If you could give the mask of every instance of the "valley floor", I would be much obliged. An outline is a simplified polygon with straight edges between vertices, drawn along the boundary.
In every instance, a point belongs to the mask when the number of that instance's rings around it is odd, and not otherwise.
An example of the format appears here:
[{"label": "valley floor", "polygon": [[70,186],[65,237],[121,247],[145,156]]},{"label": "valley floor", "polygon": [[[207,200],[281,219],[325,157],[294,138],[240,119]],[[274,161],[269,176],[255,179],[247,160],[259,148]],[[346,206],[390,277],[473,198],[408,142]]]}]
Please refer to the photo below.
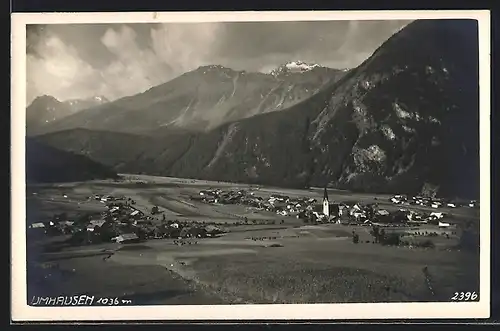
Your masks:
[{"label": "valley floor", "polygon": [[[35,295],[77,295],[85,293],[90,295],[127,298],[135,305],[158,304],[284,303],[394,302],[415,301],[449,301],[456,291],[474,291],[479,294],[479,256],[475,253],[451,249],[457,240],[436,240],[436,247],[432,249],[381,246],[373,243],[368,227],[333,224],[304,225],[300,219],[280,216],[266,211],[256,211],[240,205],[210,205],[192,201],[188,197],[202,189],[221,187],[253,189],[258,194],[271,194],[276,193],[321,198],[322,190],[283,190],[245,185],[141,176],[136,176],[121,182],[105,181],[29,187],[27,194],[28,218],[30,223],[38,218],[62,212],[76,213],[104,208],[99,204],[85,199],[94,194],[122,195],[134,199],[137,207],[147,214],[155,204],[162,209],[167,219],[178,220],[217,221],[229,231],[221,237],[197,239],[197,245],[175,245],[173,239],[155,239],[143,243],[122,245],[113,243],[70,248],[57,252],[45,252],[41,249],[48,239],[28,239],[28,304]],[[456,222],[468,220],[479,223],[479,215],[477,210],[457,209],[448,212]],[[375,196],[340,193],[329,196],[334,201],[374,201]],[[250,220],[276,220],[274,225],[255,224],[236,226],[231,224],[245,217]],[[351,238],[353,229],[359,234],[360,243],[354,244]],[[391,209],[386,197],[378,197],[376,201]],[[104,260],[103,249],[115,250]]]}]

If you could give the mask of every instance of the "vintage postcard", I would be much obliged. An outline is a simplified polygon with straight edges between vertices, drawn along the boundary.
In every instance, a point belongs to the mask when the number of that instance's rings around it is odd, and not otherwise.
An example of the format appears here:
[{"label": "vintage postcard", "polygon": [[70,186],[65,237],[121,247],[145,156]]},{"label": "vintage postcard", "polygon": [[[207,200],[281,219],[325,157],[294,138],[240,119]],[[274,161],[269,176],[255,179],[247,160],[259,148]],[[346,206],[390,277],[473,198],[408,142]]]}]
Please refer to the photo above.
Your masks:
[{"label": "vintage postcard", "polygon": [[490,312],[490,132],[490,19],[488,11],[406,11],[310,12],[44,13],[12,14],[12,317],[14,321],[103,320],[223,320],[412,319],[487,318]]}]

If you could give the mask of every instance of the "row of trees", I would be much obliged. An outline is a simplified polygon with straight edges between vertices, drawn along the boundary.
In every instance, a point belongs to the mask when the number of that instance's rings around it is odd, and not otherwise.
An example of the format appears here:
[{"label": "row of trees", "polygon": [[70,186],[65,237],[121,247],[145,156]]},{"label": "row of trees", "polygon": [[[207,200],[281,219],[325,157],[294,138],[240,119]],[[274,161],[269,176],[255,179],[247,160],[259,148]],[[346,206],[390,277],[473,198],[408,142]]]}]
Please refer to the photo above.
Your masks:
[{"label": "row of trees", "polygon": [[[379,243],[383,245],[397,246],[401,244],[401,238],[400,234],[396,233],[391,233],[387,234],[384,229],[380,229],[379,227],[375,226],[374,226],[370,232],[370,233],[374,239],[374,243]],[[357,234],[353,231],[353,233],[352,237],[353,243],[359,243],[359,235]]]},{"label": "row of trees", "polygon": [[[379,243],[383,245],[400,246],[406,246],[410,244],[402,239],[403,234],[392,232],[387,234],[384,229],[377,226],[373,226],[370,232],[374,240],[374,243]],[[477,250],[479,247],[479,237],[472,225],[466,225],[462,230],[459,240],[458,247],[467,250]],[[429,239],[421,242],[414,243],[415,246],[427,248],[432,248],[436,246],[432,240]],[[358,243],[359,241],[359,236],[353,232],[353,242]],[[445,234],[446,238],[450,239],[449,235]],[[433,232],[428,234],[432,236]]]},{"label": "row of trees", "polygon": [[[383,245],[392,246],[405,246],[409,245],[409,243],[401,240],[402,235],[398,233],[386,233],[385,230],[375,226],[370,232],[370,233],[374,239],[373,243],[378,243]],[[414,244],[417,246],[429,248],[434,247],[434,243],[430,240],[425,241],[420,243]],[[359,243],[359,235],[353,231],[352,239],[355,244]]]}]

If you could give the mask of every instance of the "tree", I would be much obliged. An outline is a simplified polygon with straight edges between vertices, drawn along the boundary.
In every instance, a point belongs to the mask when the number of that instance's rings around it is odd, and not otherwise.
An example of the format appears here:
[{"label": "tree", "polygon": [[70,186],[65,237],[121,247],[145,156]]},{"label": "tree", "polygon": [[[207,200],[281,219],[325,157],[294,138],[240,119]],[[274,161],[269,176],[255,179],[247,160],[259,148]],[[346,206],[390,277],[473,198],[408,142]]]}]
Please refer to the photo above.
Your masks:
[{"label": "tree", "polygon": [[459,239],[459,246],[463,249],[473,251],[478,249],[479,247],[479,235],[474,231],[470,225],[467,225],[467,227],[463,229]]},{"label": "tree", "polygon": [[435,246],[434,242],[428,239],[429,240],[426,240],[418,244],[419,247],[426,248],[434,248]]},{"label": "tree", "polygon": [[146,239],[146,232],[145,230],[141,228],[136,228],[138,229],[134,229],[134,231],[130,231],[134,233],[135,233],[140,240],[142,240]]},{"label": "tree", "polygon": [[112,238],[116,236],[117,234],[111,222],[106,222],[100,227],[96,227],[95,232],[100,238],[101,242],[110,242]]},{"label": "tree", "polygon": [[380,237],[380,230],[378,226],[373,226],[371,232],[369,233],[373,236],[375,243],[379,243]]},{"label": "tree", "polygon": [[158,206],[153,206],[151,212],[152,215],[159,213],[159,209]]},{"label": "tree", "polygon": [[384,245],[399,246],[401,242],[400,235],[397,233],[390,233],[389,235],[382,237],[381,243]]},{"label": "tree", "polygon": [[366,215],[368,220],[373,221],[373,220],[375,216],[375,209],[373,204],[371,204],[367,206],[365,210],[366,210]]},{"label": "tree", "polygon": [[358,244],[359,242],[359,235],[355,233],[353,233],[353,238],[352,236],[353,243]]},{"label": "tree", "polygon": [[379,233],[379,241],[383,241],[386,237],[386,234],[385,229],[381,229]]}]

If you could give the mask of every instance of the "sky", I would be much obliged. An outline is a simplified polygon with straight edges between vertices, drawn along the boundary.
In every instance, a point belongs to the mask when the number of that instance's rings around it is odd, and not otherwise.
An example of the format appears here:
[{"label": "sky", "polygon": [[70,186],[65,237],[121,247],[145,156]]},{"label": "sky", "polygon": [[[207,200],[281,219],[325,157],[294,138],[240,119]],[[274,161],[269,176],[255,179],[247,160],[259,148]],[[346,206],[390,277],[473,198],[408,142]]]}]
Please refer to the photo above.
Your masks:
[{"label": "sky", "polygon": [[92,24],[71,24],[27,25],[27,104],[40,95],[52,95],[61,101],[65,100],[103,96],[111,100],[139,93],[204,65],[218,64],[237,70],[267,72],[287,62],[299,60],[339,69],[356,67],[366,59],[388,38],[411,21],[322,21],[300,22],[250,22],[182,23]]}]

